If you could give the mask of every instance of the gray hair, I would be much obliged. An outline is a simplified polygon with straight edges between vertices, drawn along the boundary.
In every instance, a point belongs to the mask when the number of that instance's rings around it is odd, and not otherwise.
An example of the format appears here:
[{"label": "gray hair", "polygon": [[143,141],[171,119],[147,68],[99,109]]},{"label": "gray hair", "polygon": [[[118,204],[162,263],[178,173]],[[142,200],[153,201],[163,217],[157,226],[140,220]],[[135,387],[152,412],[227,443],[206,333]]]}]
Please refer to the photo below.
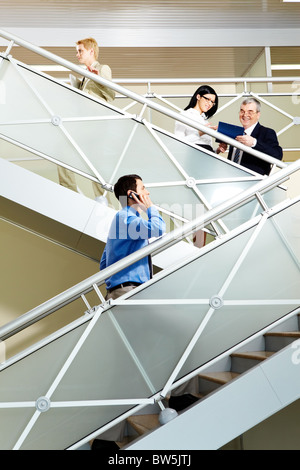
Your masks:
[{"label": "gray hair", "polygon": [[249,98],[247,98],[243,100],[242,105],[246,105],[251,103],[255,103],[256,107],[256,111],[259,112],[261,111],[261,105],[260,101],[255,98],[251,97]]}]

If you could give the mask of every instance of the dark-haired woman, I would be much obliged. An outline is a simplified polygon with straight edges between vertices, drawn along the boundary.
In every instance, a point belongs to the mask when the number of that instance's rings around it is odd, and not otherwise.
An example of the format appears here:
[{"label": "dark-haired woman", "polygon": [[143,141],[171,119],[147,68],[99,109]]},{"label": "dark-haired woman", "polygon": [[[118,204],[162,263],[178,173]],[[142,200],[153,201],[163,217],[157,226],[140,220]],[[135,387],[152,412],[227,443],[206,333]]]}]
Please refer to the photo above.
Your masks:
[{"label": "dark-haired woman", "polygon": [[[180,113],[184,116],[197,122],[202,125],[210,127],[212,129],[216,130],[217,126],[211,126],[208,120],[211,117],[215,114],[218,108],[218,97],[214,89],[208,85],[201,85],[195,92],[186,108]],[[175,122],[175,135],[182,139],[187,141],[192,144],[201,146],[213,152],[212,141],[212,137],[205,133],[178,121]],[[225,152],[227,147],[227,145],[222,142],[216,150],[216,153]]]}]

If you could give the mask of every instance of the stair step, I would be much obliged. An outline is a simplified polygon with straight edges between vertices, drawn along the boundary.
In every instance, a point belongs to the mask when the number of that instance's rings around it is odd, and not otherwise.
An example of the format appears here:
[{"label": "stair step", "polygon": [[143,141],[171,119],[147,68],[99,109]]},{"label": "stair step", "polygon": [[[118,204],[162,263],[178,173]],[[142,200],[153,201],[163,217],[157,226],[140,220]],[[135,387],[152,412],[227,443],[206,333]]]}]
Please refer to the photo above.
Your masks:
[{"label": "stair step", "polygon": [[274,351],[248,351],[250,352],[234,353],[230,356],[233,357],[237,357],[241,358],[258,360],[259,361],[267,359],[269,357],[274,354]]},{"label": "stair step", "polygon": [[300,336],[300,331],[289,331],[287,332],[269,332],[264,335],[265,336],[275,336],[288,337],[299,338]]},{"label": "stair step", "polygon": [[159,415],[157,414],[146,414],[144,415],[134,415],[127,418],[127,421],[136,432],[140,435],[142,435],[149,431],[154,429],[160,426],[159,419]]},{"label": "stair step", "polygon": [[283,348],[287,346],[296,340],[300,338],[300,331],[289,331],[285,332],[271,332],[264,334],[265,340],[266,349],[270,351],[278,351]]},{"label": "stair step", "polygon": [[199,378],[202,379],[217,383],[218,384],[222,385],[228,382],[240,374],[234,372],[228,371],[221,371],[219,372],[214,372],[202,374],[199,374]]},{"label": "stair step", "polygon": [[136,439],[136,436],[125,436],[122,441],[116,441],[116,443],[120,449],[121,449],[126,446],[132,442]]},{"label": "stair step", "polygon": [[217,389],[221,386],[227,383],[239,375],[238,373],[229,371],[221,371],[219,372],[204,373],[198,375],[199,383],[199,390],[201,394],[207,395]]},{"label": "stair step", "polygon": [[[249,363],[243,367],[234,365],[231,371],[223,371],[204,373],[198,375],[199,381],[199,392],[201,393],[196,394],[200,399],[212,391],[221,386],[226,384],[241,374],[245,370],[247,370],[262,361],[270,357],[279,349],[299,338],[300,338],[300,331],[294,331],[290,332],[271,332],[265,334],[266,345],[268,341],[273,339],[283,341],[283,346],[272,348],[266,348],[269,350],[261,351],[256,351],[238,352],[231,355],[233,365],[237,359]],[[142,415],[134,415],[127,418],[127,421],[135,432],[140,436],[160,426],[158,414],[146,414]],[[132,435],[129,439],[135,439]],[[238,370],[235,369],[236,366]]]},{"label": "stair step", "polygon": [[235,372],[240,374],[245,372],[253,367],[257,366],[258,364],[274,354],[274,351],[251,351],[247,352],[239,352],[231,354],[231,372]]}]

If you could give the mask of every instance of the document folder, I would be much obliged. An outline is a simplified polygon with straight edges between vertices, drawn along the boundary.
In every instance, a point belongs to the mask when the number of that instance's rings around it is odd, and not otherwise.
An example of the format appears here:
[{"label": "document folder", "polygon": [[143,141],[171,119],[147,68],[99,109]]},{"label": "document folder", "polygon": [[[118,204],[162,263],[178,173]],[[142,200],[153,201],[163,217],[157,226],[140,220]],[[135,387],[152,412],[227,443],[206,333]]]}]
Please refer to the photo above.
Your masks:
[{"label": "document folder", "polygon": [[[239,135],[243,135],[244,131],[244,128],[241,126],[232,125],[227,123],[221,122],[219,122],[217,131],[233,139],[234,139]],[[221,140],[217,139],[216,138],[216,142],[222,142]]]}]

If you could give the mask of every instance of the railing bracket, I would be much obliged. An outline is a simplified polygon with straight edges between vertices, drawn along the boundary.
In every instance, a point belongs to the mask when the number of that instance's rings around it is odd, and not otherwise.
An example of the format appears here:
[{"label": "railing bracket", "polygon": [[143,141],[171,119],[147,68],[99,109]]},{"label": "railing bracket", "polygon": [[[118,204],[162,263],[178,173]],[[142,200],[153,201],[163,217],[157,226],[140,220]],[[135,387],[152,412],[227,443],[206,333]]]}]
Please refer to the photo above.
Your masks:
[{"label": "railing bracket", "polygon": [[108,183],[103,183],[105,184],[101,184],[102,188],[108,191],[113,192],[114,188],[112,187],[114,186]]},{"label": "railing bracket", "polygon": [[209,302],[210,306],[214,309],[218,309],[222,307],[223,305],[223,299],[217,295],[212,297],[211,298]]},{"label": "railing bracket", "polygon": [[189,177],[186,181],[186,185],[190,188],[192,188],[196,186],[196,182],[195,178],[191,177]]},{"label": "railing bracket", "polygon": [[52,124],[56,126],[60,126],[61,122],[61,118],[58,116],[52,116],[51,121]]},{"label": "railing bracket", "polygon": [[95,306],[89,309],[84,312],[85,315],[90,315],[94,313],[95,313],[95,312],[99,306]]},{"label": "railing bracket", "polygon": [[36,400],[36,409],[40,412],[45,412],[49,410],[50,408],[51,403],[49,399],[47,397],[43,396]]}]

